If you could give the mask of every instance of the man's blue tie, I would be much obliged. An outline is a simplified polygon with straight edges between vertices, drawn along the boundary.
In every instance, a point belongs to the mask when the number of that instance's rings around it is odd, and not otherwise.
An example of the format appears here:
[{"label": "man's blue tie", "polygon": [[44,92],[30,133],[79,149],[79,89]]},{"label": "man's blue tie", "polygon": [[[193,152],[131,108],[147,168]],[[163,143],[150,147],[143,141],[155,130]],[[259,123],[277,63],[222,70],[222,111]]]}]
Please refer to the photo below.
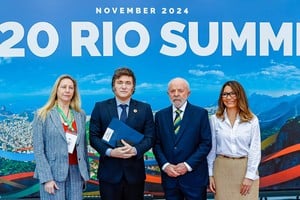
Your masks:
[{"label": "man's blue tie", "polygon": [[118,105],[122,108],[122,111],[120,116],[120,120],[124,122],[126,122],[127,117],[127,113],[126,109],[128,105],[126,104],[122,104]]},{"label": "man's blue tie", "polygon": [[178,109],[174,112],[176,112],[176,114],[174,122],[174,133],[177,134],[178,133],[180,128],[181,118],[180,113],[181,115],[182,110]]}]

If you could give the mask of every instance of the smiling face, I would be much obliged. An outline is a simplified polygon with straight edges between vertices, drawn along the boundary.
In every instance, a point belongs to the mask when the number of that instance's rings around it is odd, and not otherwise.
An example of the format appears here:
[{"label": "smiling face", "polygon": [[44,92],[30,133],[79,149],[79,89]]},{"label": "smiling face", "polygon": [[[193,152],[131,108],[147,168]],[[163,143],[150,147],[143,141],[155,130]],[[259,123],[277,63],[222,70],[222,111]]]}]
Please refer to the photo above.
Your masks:
[{"label": "smiling face", "polygon": [[132,95],[134,90],[134,85],[132,76],[122,75],[114,81],[113,90],[115,94],[115,95],[120,101],[124,102],[129,100]]},{"label": "smiling face", "polygon": [[74,84],[72,80],[68,78],[65,78],[60,81],[60,82],[57,89],[57,101],[60,103],[64,104],[68,104],[70,103],[72,99],[74,94],[75,88]]},{"label": "smiling face", "polygon": [[175,79],[171,81],[168,88],[168,93],[170,100],[172,103],[176,108],[180,108],[187,100],[190,94],[190,90],[189,87],[186,82],[182,79]]},{"label": "smiling face", "polygon": [[228,86],[225,86],[223,91],[222,94],[222,100],[227,109],[238,108],[238,105],[237,98],[236,94],[231,87],[227,85]]}]

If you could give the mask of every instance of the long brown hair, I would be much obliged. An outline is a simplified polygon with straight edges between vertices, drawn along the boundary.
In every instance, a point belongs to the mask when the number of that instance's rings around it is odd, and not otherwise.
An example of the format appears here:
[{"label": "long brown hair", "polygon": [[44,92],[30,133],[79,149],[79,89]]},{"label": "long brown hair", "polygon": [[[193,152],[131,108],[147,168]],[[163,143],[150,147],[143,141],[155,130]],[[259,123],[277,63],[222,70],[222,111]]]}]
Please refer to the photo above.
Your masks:
[{"label": "long brown hair", "polygon": [[253,118],[253,114],[250,109],[248,105],[248,102],[245,91],[241,84],[239,82],[232,80],[230,81],[228,81],[223,85],[219,95],[218,104],[218,108],[216,112],[216,116],[219,118],[225,119],[224,118],[224,111],[226,107],[223,102],[222,98],[222,94],[224,90],[225,87],[228,86],[231,88],[236,95],[237,100],[237,104],[241,121],[244,122],[248,122]]},{"label": "long brown hair", "polygon": [[60,84],[63,79],[69,79],[73,82],[74,86],[74,93],[70,103],[70,107],[76,111],[79,112],[81,112],[81,102],[76,80],[69,75],[65,74],[66,75],[62,75],[56,79],[55,84],[53,85],[51,93],[48,100],[45,105],[38,110],[37,114],[44,120],[46,119],[47,114],[57,103],[57,91]]}]

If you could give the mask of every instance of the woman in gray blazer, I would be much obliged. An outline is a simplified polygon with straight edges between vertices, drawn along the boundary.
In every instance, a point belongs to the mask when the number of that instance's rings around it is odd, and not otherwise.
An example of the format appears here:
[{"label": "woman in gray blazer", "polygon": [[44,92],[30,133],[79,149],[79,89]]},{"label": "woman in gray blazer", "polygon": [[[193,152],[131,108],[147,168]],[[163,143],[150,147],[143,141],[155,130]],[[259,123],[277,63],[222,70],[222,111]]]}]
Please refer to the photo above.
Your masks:
[{"label": "woman in gray blazer", "polygon": [[86,182],[89,178],[89,168],[87,150],[87,144],[85,132],[85,128],[86,116],[84,112],[80,107],[80,98],[76,81],[70,75],[61,75],[56,81],[53,87],[49,99],[45,105],[36,112],[33,124],[33,143],[36,166],[34,177],[39,179],[40,185],[40,195],[41,199],[62,200],[66,199],[71,200],[82,200],[82,192]]}]

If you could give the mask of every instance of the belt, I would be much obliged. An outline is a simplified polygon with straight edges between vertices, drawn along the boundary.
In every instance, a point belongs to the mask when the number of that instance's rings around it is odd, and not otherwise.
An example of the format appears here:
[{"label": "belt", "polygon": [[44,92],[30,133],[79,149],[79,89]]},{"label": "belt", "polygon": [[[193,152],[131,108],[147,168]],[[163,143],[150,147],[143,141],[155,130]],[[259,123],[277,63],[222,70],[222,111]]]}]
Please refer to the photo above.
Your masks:
[{"label": "belt", "polygon": [[232,157],[224,155],[218,154],[218,156],[229,159],[244,159],[248,157],[246,156],[236,157]]}]

